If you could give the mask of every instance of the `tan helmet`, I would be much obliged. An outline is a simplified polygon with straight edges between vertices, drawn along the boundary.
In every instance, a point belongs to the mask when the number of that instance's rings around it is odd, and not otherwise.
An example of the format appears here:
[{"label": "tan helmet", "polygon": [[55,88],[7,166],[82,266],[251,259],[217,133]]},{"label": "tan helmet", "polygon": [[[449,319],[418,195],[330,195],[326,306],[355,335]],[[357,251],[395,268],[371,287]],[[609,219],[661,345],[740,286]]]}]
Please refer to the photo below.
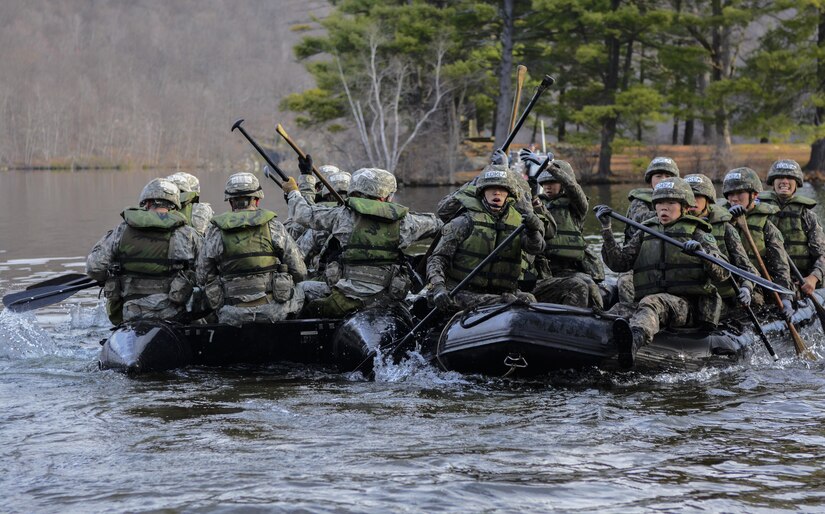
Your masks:
[{"label": "tan helmet", "polygon": [[684,177],[685,182],[690,186],[695,196],[697,195],[701,195],[707,198],[708,203],[715,204],[716,194],[715,188],[710,178],[703,174],[691,174]]},{"label": "tan helmet", "polygon": [[747,191],[755,193],[759,193],[763,190],[761,180],[758,175],[753,169],[746,167],[740,167],[730,170],[725,176],[723,182],[723,195],[727,196],[730,193],[737,191]]},{"label": "tan helmet", "polygon": [[225,190],[225,202],[231,198],[242,197],[264,198],[264,194],[258,179],[255,175],[247,172],[239,172],[230,176],[226,183]]},{"label": "tan helmet", "polygon": [[[326,179],[336,192],[343,195],[347,194],[349,190],[351,182],[351,174],[343,171],[340,171],[326,175]],[[321,194],[326,195],[331,192],[324,186]]]},{"label": "tan helmet", "polygon": [[349,188],[350,194],[355,193],[359,193],[369,198],[382,199],[391,197],[397,190],[397,183],[393,174],[385,170],[377,168],[361,168],[352,174]]},{"label": "tan helmet", "polygon": [[766,180],[768,185],[772,185],[775,178],[782,177],[789,177],[795,179],[798,187],[802,187],[804,179],[801,167],[795,160],[787,159],[783,159],[774,162],[769,169]]},{"label": "tan helmet", "polygon": [[514,185],[512,180],[508,172],[508,167],[504,165],[494,165],[492,164],[485,167],[476,180],[476,189],[479,195],[483,193],[483,190],[489,187],[501,187],[507,190],[511,196],[515,196],[517,189]]},{"label": "tan helmet", "polygon": [[672,158],[659,156],[652,159],[648,166],[644,175],[644,179],[646,183],[651,183],[653,175],[657,173],[665,173],[672,177],[679,177],[680,173],[675,161]]},{"label": "tan helmet", "polygon": [[690,186],[682,179],[678,177],[669,177],[659,182],[653,189],[652,200],[654,204],[658,201],[663,200],[676,200],[688,206],[693,207],[696,205],[694,193]]},{"label": "tan helmet", "polygon": [[176,184],[182,193],[189,192],[193,192],[200,193],[200,188],[199,179],[193,175],[183,172],[176,172],[166,178]]},{"label": "tan helmet", "polygon": [[179,190],[177,186],[172,182],[164,178],[154,178],[143,189],[139,198],[139,204],[142,208],[148,200],[163,201],[173,205],[175,209],[181,209]]}]

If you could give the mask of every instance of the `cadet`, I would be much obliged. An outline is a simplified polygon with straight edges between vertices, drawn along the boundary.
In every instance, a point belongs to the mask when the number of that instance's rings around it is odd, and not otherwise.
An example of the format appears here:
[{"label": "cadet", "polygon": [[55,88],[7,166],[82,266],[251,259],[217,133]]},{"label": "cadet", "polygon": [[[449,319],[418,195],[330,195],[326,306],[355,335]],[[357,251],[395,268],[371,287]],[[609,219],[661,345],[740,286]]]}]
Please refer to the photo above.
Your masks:
[{"label": "cadet", "polygon": [[[686,175],[685,180],[690,186],[694,194],[696,206],[688,209],[693,216],[705,219],[712,227],[712,233],[719,249],[723,256],[730,262],[741,269],[759,276],[759,273],[750,261],[737,230],[731,223],[732,215],[725,209],[716,205],[716,191],[710,178],[702,174]],[[740,279],[739,288],[735,289],[732,283],[717,284],[717,290],[727,306],[732,307],[736,298],[742,306],[749,306],[752,299],[753,283],[744,279]]]},{"label": "cadet", "polygon": [[[502,295],[517,296],[528,301],[536,301],[532,294],[517,292],[517,282],[521,271],[522,251],[532,255],[539,255],[544,247],[544,224],[534,212],[532,206],[523,214],[515,208],[515,187],[508,175],[507,167],[500,165],[488,165],[475,182],[476,196],[460,195],[463,208],[460,214],[442,228],[441,238],[427,262],[427,274],[432,302],[441,310],[466,309],[479,304],[501,301]],[[451,299],[449,292],[474,269],[513,231],[523,222],[526,226],[526,231],[506,248],[502,249],[495,260],[474,277],[466,287]]]},{"label": "cadet", "polygon": [[596,216],[601,221],[603,241],[602,254],[606,265],[616,272],[633,271],[636,304],[619,304],[610,311],[619,314],[632,312],[630,319],[618,318],[614,323],[614,336],[619,346],[619,363],[625,367],[632,367],[637,350],[650,342],[663,326],[680,327],[691,324],[714,328],[719,322],[721,300],[713,284],[729,279],[725,269],[690,254],[700,250],[714,256],[720,255],[708,222],[686,214],[687,207],[696,206],[692,189],[680,178],[672,177],[661,181],[654,187],[651,199],[658,217],[647,219],[643,224],[685,244],[684,251],[654,236],[639,231],[623,246],[617,244],[612,233],[608,206],[596,206]]},{"label": "cadet", "polygon": [[822,283],[825,271],[825,235],[813,209],[818,203],[814,200],[798,194],[798,190],[803,184],[803,174],[798,162],[787,159],[774,162],[768,171],[767,184],[773,187],[773,191],[762,191],[758,197],[761,202],[777,207],[779,211],[770,217],[771,222],[778,228],[784,239],[784,246],[789,256],[804,277],[804,283],[800,285],[804,294],[812,294],[817,285]]},{"label": "cadet", "polygon": [[267,323],[282,320],[301,311],[304,299],[303,292],[294,285],[304,279],[306,268],[297,246],[280,222],[275,220],[276,213],[259,207],[259,203],[264,197],[259,181],[253,174],[241,172],[230,175],[225,188],[225,200],[230,202],[231,211],[215,216],[205,238],[197,269],[198,282],[203,285],[207,300],[211,308],[217,311],[219,322],[239,325],[249,322]]},{"label": "cadet", "polygon": [[406,207],[391,202],[397,187],[395,177],[387,171],[375,168],[363,168],[353,173],[346,205],[340,206],[310,205],[300,193],[293,177],[282,186],[288,197],[288,201],[296,222],[309,228],[330,233],[341,247],[339,261],[327,263],[327,282],[305,282],[301,286],[308,296],[304,315],[339,318],[345,316],[363,307],[389,300],[401,300],[405,297],[411,286],[401,250],[420,239],[433,236],[442,225],[433,214],[410,213]]},{"label": "cadet", "polygon": [[[588,208],[588,200],[581,187],[576,181],[573,169],[567,161],[555,160],[538,176],[537,181],[544,191],[538,197],[557,226],[555,236],[548,238],[545,233],[545,247],[542,258],[537,259],[537,269],[539,273],[539,280],[532,294],[540,301],[563,304],[580,307],[595,307],[601,310],[603,306],[598,286],[588,272],[586,248],[587,242],[582,234],[585,216]],[[540,162],[541,157],[522,149],[522,159],[533,164]]]},{"label": "cadet", "polygon": [[[323,273],[326,267],[326,263],[337,259],[340,254],[340,248],[335,240],[328,232],[311,229],[307,229],[296,241],[304,257],[304,261],[308,267],[312,266],[319,273]],[[329,183],[342,198],[346,199],[348,194],[351,176],[348,172],[339,171],[330,173],[325,177]],[[334,207],[338,205],[336,198],[328,190],[325,185],[321,191],[321,201],[317,205]],[[333,168],[331,165],[326,168]]]},{"label": "cadet", "polygon": [[[680,177],[679,169],[676,163],[672,158],[666,157],[655,157],[649,164],[644,175],[644,181],[650,186],[645,188],[638,188],[631,190],[628,194],[628,199],[631,201],[625,216],[630,219],[639,223],[656,216],[656,212],[652,202],[652,197],[653,189],[660,181],[669,177]],[[629,241],[638,230],[630,225],[627,225],[624,232],[625,236],[625,242]]]},{"label": "cadet", "polygon": [[139,198],[140,208],[128,208],[121,213],[124,220],[119,226],[105,235],[95,246],[87,258],[86,273],[95,280],[103,282],[107,313],[113,324],[142,319],[184,319],[186,312],[185,307],[195,284],[194,268],[201,240],[196,231],[186,224],[186,219],[180,211],[179,189],[170,180],[155,178],[144,187]]},{"label": "cadet", "polygon": [[[307,153],[304,157],[298,156],[298,166],[300,173],[297,182],[300,192],[309,204],[323,204],[334,206],[339,203],[331,192],[327,190],[313,173],[313,160]],[[349,173],[341,171],[338,167],[331,165],[322,165],[317,169],[342,197],[346,198],[346,194],[351,178]],[[285,225],[290,235],[297,241],[306,232],[307,227],[295,222],[293,209],[288,206],[288,217]],[[330,179],[335,176],[335,185]],[[344,189],[343,195],[340,189]]]},{"label": "cadet", "polygon": [[187,223],[197,231],[199,235],[204,236],[208,228],[214,213],[210,203],[200,203],[200,187],[199,180],[193,175],[183,172],[178,172],[167,177],[167,179],[176,184],[180,191],[181,212],[187,219]]},{"label": "cadet", "polygon": [[[756,196],[762,191],[762,182],[755,171],[745,166],[728,171],[724,178],[723,185],[723,193],[727,201],[723,206],[728,207],[734,219],[739,216],[745,216],[748,228],[773,282],[792,291],[789,266],[784,246],[783,236],[770,220],[771,216],[780,210],[776,207],[759,201]],[[749,258],[754,267],[759,268],[756,257],[741,230],[736,226]],[[787,318],[793,314],[792,297],[783,298],[783,313]],[[755,297],[755,302],[759,305],[764,303],[764,296],[759,292]]]}]

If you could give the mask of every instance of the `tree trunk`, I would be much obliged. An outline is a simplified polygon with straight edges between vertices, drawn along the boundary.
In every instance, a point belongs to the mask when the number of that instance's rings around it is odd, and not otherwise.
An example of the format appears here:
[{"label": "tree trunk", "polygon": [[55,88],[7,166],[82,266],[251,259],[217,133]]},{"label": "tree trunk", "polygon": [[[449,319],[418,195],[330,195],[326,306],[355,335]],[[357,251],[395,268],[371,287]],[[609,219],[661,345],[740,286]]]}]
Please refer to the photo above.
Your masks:
[{"label": "tree trunk", "polygon": [[695,123],[695,119],[691,117],[685,121],[683,136],[683,144],[688,146],[693,144],[693,139]]},{"label": "tree trunk", "polygon": [[[822,50],[825,49],[825,9],[820,9],[817,38],[817,46],[820,51],[817,58],[817,85],[816,92],[820,94],[825,90],[825,58],[822,57]],[[821,138],[814,141],[811,146],[811,152],[809,161],[804,169],[807,171],[821,171],[825,170],[825,138]],[[815,118],[814,122],[816,126],[821,126],[825,121],[825,107],[821,106],[817,106],[815,113]]]},{"label": "tree trunk", "polygon": [[[611,35],[606,38],[607,56],[607,67],[604,77],[604,89],[602,100],[602,105],[613,105],[619,84],[620,56],[620,43],[615,36]],[[602,123],[599,158],[597,176],[607,178],[611,173],[612,143],[615,138],[618,119],[615,115],[603,118]],[[621,4],[621,0],[611,0],[612,11],[616,11]]]},{"label": "tree trunk", "polygon": [[508,136],[510,116],[512,111],[513,92],[511,87],[513,63],[513,37],[514,15],[514,0],[503,0],[501,9],[502,27],[501,39],[502,47],[501,63],[499,69],[499,95],[497,103],[494,135],[495,139],[495,148],[500,148]]},{"label": "tree trunk", "polygon": [[676,117],[674,117],[673,122],[671,139],[671,143],[672,145],[676,145],[678,144],[679,132],[679,119]]},{"label": "tree trunk", "polygon": [[[712,82],[720,82],[726,77],[730,67],[731,54],[730,41],[730,29],[719,24],[713,27],[712,42]],[[723,99],[719,99],[714,115],[715,134],[716,146],[726,150],[730,149],[731,143],[729,116]],[[723,16],[722,0],[712,0],[712,15],[721,19]]]}]

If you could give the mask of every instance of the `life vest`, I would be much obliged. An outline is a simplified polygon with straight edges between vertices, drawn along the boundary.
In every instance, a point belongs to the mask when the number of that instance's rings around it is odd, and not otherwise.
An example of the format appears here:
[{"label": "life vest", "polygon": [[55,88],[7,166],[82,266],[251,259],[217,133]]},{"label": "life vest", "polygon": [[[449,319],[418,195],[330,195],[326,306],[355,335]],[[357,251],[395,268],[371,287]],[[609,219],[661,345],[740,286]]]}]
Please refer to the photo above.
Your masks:
[{"label": "life vest", "polygon": [[343,250],[341,257],[342,263],[346,265],[366,265],[377,266],[399,263],[401,238],[400,234],[401,220],[408,214],[408,208],[394,203],[356,197],[349,197],[346,201],[347,205],[356,214],[352,232]]},{"label": "life vest", "polygon": [[[511,233],[522,223],[522,217],[513,206],[514,200],[508,197],[503,216],[497,219],[484,208],[480,200],[468,201],[463,205],[468,209],[465,214],[472,222],[472,228],[469,236],[460,243],[453,257],[448,276],[452,281],[460,282],[474,269]],[[484,268],[470,281],[468,289],[475,292],[496,294],[516,291],[522,265],[521,238],[517,238],[506,248],[501,250],[493,261]]]},{"label": "life vest", "polygon": [[180,199],[181,209],[178,211],[185,216],[187,225],[192,225],[192,216],[193,204],[196,203],[199,198],[199,193],[193,191],[189,192],[180,192]]},{"label": "life vest", "polygon": [[122,294],[124,301],[158,293],[168,294],[171,281],[178,271],[187,267],[188,262],[169,259],[169,248],[172,235],[176,229],[187,224],[184,216],[178,212],[159,213],[137,208],[128,208],[121,214],[127,225],[118,244],[116,259],[119,265],[122,285]]},{"label": "life vest", "polygon": [[552,200],[545,201],[545,205],[555,221],[557,226],[556,236],[546,239],[545,255],[551,258],[551,266],[553,257],[580,261],[584,259],[587,243],[583,236],[581,225],[574,219],[570,209],[570,201],[568,197],[563,196]]},{"label": "life vest", "polygon": [[[747,226],[759,254],[764,259],[766,255],[765,227],[771,216],[778,211],[777,207],[761,202],[756,202],[754,207],[746,213]],[[746,237],[742,232],[737,223],[734,224],[741,238],[747,254],[753,265],[759,270],[758,262],[754,253]],[[726,202],[722,204],[725,208],[730,205]]]},{"label": "life vest", "polygon": [[760,201],[780,209],[770,217],[770,221],[775,224],[783,236],[785,248],[789,256],[803,275],[807,275],[812,268],[817,257],[810,254],[808,237],[803,227],[802,218],[804,212],[809,209],[813,209],[817,204],[815,200],[796,194],[783,203],[774,191],[764,191],[759,194]]},{"label": "life vest", "polygon": [[228,212],[213,217],[211,222],[220,229],[224,251],[218,264],[218,269],[226,298],[231,299],[246,295],[271,292],[271,273],[278,271],[281,263],[282,249],[274,247],[268,222],[277,216],[274,212],[263,209]]},{"label": "life vest", "polygon": [[[643,241],[634,265],[633,274],[636,302],[651,294],[666,293],[683,296],[713,296],[717,290],[710,282],[710,278],[705,271],[702,260],[698,257],[687,255],[678,247],[647,233],[643,233]],[[692,241],[695,230],[702,230],[709,233],[713,230],[710,224],[696,217],[685,215],[665,227],[656,219],[645,220],[644,224],[680,242]]]},{"label": "life vest", "polygon": [[632,201],[635,199],[644,202],[652,212],[654,209],[652,201],[653,188],[637,188],[632,190],[628,194],[628,200]]},{"label": "life vest", "polygon": [[[711,232],[715,239],[721,254],[730,262],[730,254],[727,246],[726,237],[726,227],[732,219],[731,214],[725,209],[708,203],[707,209],[708,211],[707,222],[713,227]],[[738,292],[734,288],[730,281],[726,280],[723,284],[717,284],[717,290],[722,298],[730,298],[736,296]]]}]

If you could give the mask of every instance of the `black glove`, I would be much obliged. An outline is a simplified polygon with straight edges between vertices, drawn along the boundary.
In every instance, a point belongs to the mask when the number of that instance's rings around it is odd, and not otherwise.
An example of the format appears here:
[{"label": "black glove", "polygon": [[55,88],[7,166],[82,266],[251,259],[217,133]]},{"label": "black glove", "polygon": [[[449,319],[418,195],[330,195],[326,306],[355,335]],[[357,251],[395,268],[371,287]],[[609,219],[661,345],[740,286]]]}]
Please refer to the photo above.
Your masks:
[{"label": "black glove", "polygon": [[527,215],[523,215],[523,222],[527,229],[534,232],[541,231],[544,227],[544,225],[540,218],[534,213],[528,213]]},{"label": "black glove", "polygon": [[702,250],[702,246],[700,242],[693,240],[689,240],[684,243],[683,252],[687,254],[692,254]]},{"label": "black glove", "polygon": [[493,153],[491,157],[491,164],[497,165],[509,166],[509,160],[506,154],[500,149],[496,149]]},{"label": "black glove", "polygon": [[312,175],[313,163],[310,154],[306,154],[305,157],[298,156],[298,167],[301,174],[306,175]]},{"label": "black glove", "polygon": [[440,311],[449,311],[454,307],[454,303],[447,290],[444,284],[432,285],[431,295],[433,303]]},{"label": "black glove", "polygon": [[732,216],[732,217],[736,218],[740,216],[745,215],[747,211],[745,207],[741,205],[735,205],[731,207],[730,206],[729,211]]},{"label": "black glove", "polygon": [[544,160],[538,155],[526,148],[523,148],[519,153],[521,160],[526,163],[531,163],[537,165],[541,165]]},{"label": "black glove", "polygon": [[795,312],[792,302],[788,299],[782,299],[782,312],[786,319],[790,320]]},{"label": "black glove", "polygon": [[594,207],[594,211],[597,218],[600,222],[604,228],[610,227],[611,223],[611,219],[610,214],[612,210],[609,206],[601,204]]}]

